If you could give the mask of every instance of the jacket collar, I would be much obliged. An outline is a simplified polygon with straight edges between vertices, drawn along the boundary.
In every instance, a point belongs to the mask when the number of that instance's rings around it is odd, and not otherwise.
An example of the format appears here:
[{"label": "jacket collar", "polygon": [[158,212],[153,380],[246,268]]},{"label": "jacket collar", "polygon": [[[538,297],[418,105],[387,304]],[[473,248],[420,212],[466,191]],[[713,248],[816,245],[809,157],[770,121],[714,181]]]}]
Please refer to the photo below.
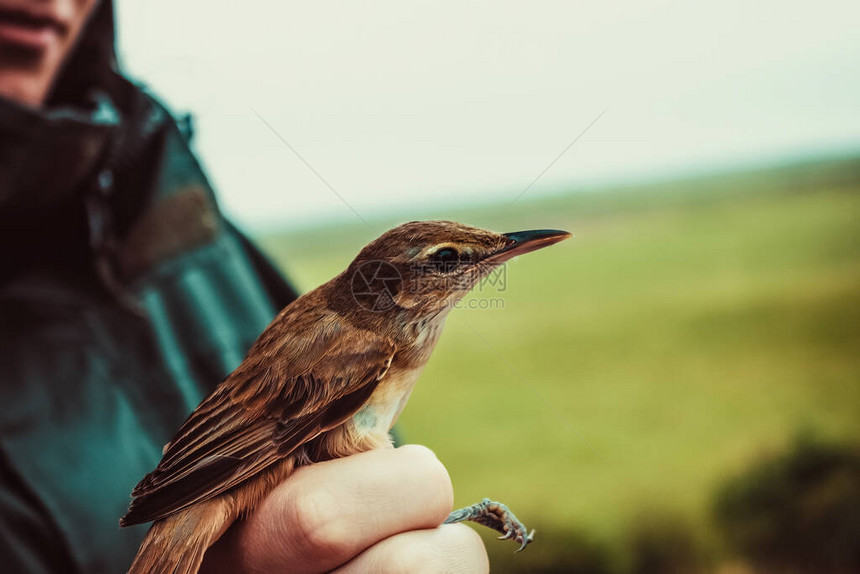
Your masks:
[{"label": "jacket collar", "polygon": [[86,107],[61,106],[38,109],[27,107],[0,97],[0,211],[6,216],[19,212],[42,209],[66,203],[86,182],[102,158],[112,138],[120,127],[120,114],[106,94],[96,92]]}]

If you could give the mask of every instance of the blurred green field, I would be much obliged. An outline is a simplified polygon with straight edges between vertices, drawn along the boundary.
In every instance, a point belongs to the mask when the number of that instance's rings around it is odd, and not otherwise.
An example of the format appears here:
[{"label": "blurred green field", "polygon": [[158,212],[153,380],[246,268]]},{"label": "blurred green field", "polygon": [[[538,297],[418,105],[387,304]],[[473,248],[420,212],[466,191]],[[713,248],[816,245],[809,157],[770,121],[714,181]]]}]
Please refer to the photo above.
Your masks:
[{"label": "blurred green field", "polygon": [[[402,220],[442,217],[504,231],[542,227],[566,228],[576,234],[573,240],[509,263],[504,291],[487,287],[470,298],[502,300],[487,309],[462,308],[451,314],[444,334],[398,426],[407,441],[429,445],[448,467],[455,486],[457,504],[465,505],[487,496],[506,502],[538,534],[536,543],[521,555],[511,556],[509,543],[489,542],[497,571],[534,571],[553,562],[559,571],[584,560],[564,555],[580,551],[584,540],[611,555],[611,569],[623,570],[630,559],[628,541],[635,526],[668,517],[682,525],[704,554],[719,562],[724,551],[710,526],[709,508],[715,487],[764,452],[782,449],[800,429],[834,440],[854,440],[860,436],[860,160],[849,158],[625,188],[571,192],[532,202],[525,196],[498,221],[493,221],[516,193],[500,196],[497,204],[439,213],[414,213],[370,222],[381,231]],[[302,290],[309,289],[337,274],[374,234],[360,224],[262,236],[261,242]]]}]

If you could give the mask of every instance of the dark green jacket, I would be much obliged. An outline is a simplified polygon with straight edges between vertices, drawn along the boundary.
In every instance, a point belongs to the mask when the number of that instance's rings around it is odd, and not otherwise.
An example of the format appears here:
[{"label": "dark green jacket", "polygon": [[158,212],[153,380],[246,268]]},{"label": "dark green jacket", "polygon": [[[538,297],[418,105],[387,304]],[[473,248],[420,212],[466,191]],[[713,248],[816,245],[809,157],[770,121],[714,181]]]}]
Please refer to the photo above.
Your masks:
[{"label": "dark green jacket", "polygon": [[0,99],[0,442],[0,572],[57,572],[118,573],[126,570],[146,527],[119,530],[118,519],[128,506],[130,489],[159,462],[162,446],[202,397],[240,362],[246,350],[279,309],[295,298],[295,293],[219,211],[212,190],[189,148],[189,122],[176,120],[156,101],[114,71],[111,5],[104,2],[46,110],[32,111]]}]

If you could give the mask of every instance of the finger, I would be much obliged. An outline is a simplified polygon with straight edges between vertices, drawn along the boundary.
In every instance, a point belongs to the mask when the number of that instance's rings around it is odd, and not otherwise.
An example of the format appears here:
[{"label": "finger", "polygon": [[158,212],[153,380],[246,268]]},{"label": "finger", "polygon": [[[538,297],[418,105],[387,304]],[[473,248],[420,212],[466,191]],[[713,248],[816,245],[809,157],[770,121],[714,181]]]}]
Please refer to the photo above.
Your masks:
[{"label": "finger", "polygon": [[366,550],[347,564],[336,570],[332,574],[356,574],[370,572],[386,574],[405,573],[485,573],[490,571],[486,550],[478,534],[472,529],[461,524],[449,524],[430,530],[420,530],[398,534],[382,541]]},{"label": "finger", "polygon": [[275,489],[247,519],[233,526],[207,554],[207,567],[218,566],[211,571],[265,571],[316,572],[327,571],[348,561],[378,541],[401,532],[438,526],[452,509],[453,493],[448,473],[432,452],[424,447],[411,445],[393,449],[381,449],[303,467]]}]

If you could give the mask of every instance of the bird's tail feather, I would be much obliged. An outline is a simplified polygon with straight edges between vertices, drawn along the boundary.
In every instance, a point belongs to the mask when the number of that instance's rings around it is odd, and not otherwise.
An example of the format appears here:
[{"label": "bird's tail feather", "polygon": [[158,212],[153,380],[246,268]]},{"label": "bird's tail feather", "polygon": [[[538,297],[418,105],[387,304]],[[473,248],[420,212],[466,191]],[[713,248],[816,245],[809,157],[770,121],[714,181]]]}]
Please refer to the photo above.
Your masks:
[{"label": "bird's tail feather", "polygon": [[205,552],[223,533],[235,518],[229,500],[224,497],[219,497],[204,503],[199,503],[176,513],[154,523],[145,537],[127,574],[196,574],[201,566]]}]

